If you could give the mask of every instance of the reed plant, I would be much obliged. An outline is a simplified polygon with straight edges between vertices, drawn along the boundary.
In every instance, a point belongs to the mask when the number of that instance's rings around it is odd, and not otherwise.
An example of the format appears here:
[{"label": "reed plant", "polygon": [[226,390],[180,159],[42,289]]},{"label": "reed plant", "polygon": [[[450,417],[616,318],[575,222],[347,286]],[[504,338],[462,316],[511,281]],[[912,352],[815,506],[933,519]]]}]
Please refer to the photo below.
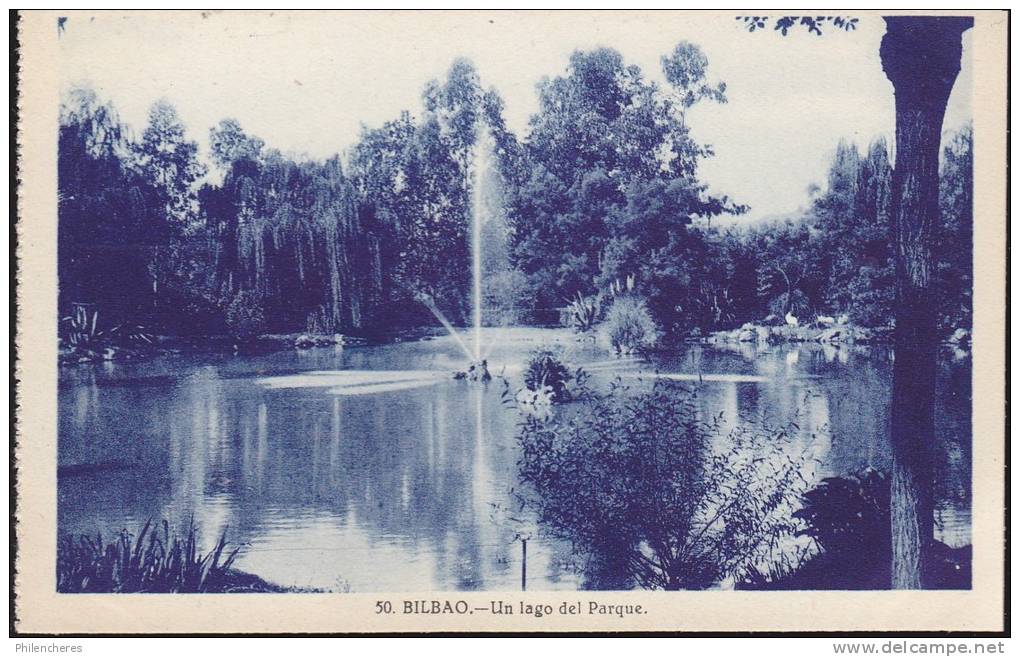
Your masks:
[{"label": "reed plant", "polygon": [[81,535],[76,541],[70,534],[59,540],[57,554],[57,591],[68,593],[187,593],[222,592],[229,587],[231,568],[238,554],[239,547],[228,551],[225,531],[210,552],[203,555],[199,549],[197,531],[192,520],[183,536],[173,533],[165,520],[155,529],[149,519],[136,537],[124,529],[110,542],[106,543],[98,532],[95,536]]}]

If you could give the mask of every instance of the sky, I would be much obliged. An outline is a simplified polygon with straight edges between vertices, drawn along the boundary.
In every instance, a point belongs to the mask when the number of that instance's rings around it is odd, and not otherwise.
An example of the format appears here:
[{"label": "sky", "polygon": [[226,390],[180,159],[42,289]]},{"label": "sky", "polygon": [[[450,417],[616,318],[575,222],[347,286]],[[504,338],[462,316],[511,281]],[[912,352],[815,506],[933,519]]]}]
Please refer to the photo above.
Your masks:
[{"label": "sky", "polygon": [[[228,116],[282,152],[322,159],[347,150],[356,142],[363,126],[377,127],[406,109],[419,114],[421,90],[428,80],[443,77],[455,57],[467,57],[475,63],[484,87],[494,86],[505,100],[507,125],[520,137],[526,136],[528,117],[538,109],[536,85],[542,77],[564,74],[572,51],[606,45],[619,51],[627,64],[637,64],[648,78],[665,83],[658,60],[683,39],[699,45],[709,59],[708,79],[727,83],[728,104],[705,103],[691,110],[687,119],[696,140],[713,145],[716,156],[702,163],[700,176],[713,192],[750,206],[748,220],[792,212],[807,204],[809,184],[825,185],[828,163],[841,137],[862,146],[883,135],[891,144],[894,131],[893,89],[882,71],[878,52],[885,25],[879,16],[858,11],[859,29],[850,33],[828,29],[822,38],[798,29],[785,38],[770,29],[748,33],[730,12],[388,12],[84,12],[68,14],[60,40],[60,73],[63,88],[86,83],[114,105],[136,135],[143,131],[149,106],[160,98],[173,103],[192,138],[205,150],[209,128]],[[947,109],[945,132],[957,129],[971,119],[971,52],[969,31],[965,35],[962,68]]]}]

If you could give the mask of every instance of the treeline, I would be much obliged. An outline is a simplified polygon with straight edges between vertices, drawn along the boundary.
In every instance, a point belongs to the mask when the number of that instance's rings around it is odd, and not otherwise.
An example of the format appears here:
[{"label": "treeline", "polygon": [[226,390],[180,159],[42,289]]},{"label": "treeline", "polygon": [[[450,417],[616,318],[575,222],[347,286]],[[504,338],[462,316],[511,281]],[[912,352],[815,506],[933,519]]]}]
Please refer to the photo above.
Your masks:
[{"label": "treeline", "polygon": [[[726,102],[725,84],[709,80],[707,59],[696,46],[683,42],[661,60],[667,85],[656,84],[610,48],[574,53],[564,74],[539,83],[539,107],[523,140],[505,128],[502,100],[494,90],[484,90],[471,63],[456,60],[443,80],[425,85],[421,117],[405,112],[377,129],[366,129],[347,154],[316,163],[284,155],[228,118],[210,130],[210,152],[203,158],[170,104],[157,102],[140,137],[131,137],[112,107],[87,89],[68,95],[61,113],[59,144],[59,266],[61,311],[76,303],[95,304],[109,321],[137,321],[166,333],[373,332],[435,323],[421,299],[426,294],[456,323],[468,322],[473,163],[479,138],[491,150],[498,191],[486,199],[501,221],[487,224],[486,244],[501,243],[499,260],[486,261],[486,304],[509,310],[510,322],[551,323],[571,300],[593,298],[627,280],[667,336],[726,326],[775,314],[845,314],[864,325],[889,323],[893,296],[890,212],[890,157],[884,142],[875,142],[864,155],[845,143],[837,148],[826,191],[817,193],[806,216],[783,223],[722,231],[711,227],[711,218],[747,209],[724,196],[712,195],[698,177],[698,164],[713,151],[692,138],[686,113],[697,103]],[[945,326],[967,325],[970,313],[971,133],[965,129],[947,146],[943,164],[943,235],[939,242]]]},{"label": "treeline", "polygon": [[105,310],[111,321],[142,321],[171,333],[327,332],[397,328],[432,321],[417,297],[427,293],[457,321],[465,318],[470,269],[466,239],[471,151],[480,122],[497,134],[505,133],[494,93],[483,93],[472,65],[458,60],[443,83],[434,82],[425,87],[425,114],[417,121],[407,113],[375,130],[365,130],[344,166],[338,156],[323,162],[297,160],[271,148],[228,118],[211,130],[209,159],[223,180],[212,184],[194,142],[188,140],[174,108],[163,101],[154,105],[141,139],[131,139],[111,104],[102,104],[90,90],[76,90],[66,99],[61,116],[59,154],[60,306],[87,302]]},{"label": "treeline", "polygon": [[[849,321],[866,326],[890,326],[893,322],[895,297],[894,230],[891,221],[892,160],[886,142],[879,138],[862,154],[855,145],[839,142],[830,166],[826,191],[815,190],[810,208],[800,217],[716,235],[712,240],[718,252],[713,258],[727,267],[732,285],[725,295],[731,303],[729,321],[741,322],[772,315],[782,318],[788,312],[800,318],[845,315]],[[972,154],[973,130],[968,126],[949,136],[942,156],[940,194],[941,221],[934,247],[939,266],[934,275],[940,291],[939,322],[944,331],[971,326],[973,191]]]}]

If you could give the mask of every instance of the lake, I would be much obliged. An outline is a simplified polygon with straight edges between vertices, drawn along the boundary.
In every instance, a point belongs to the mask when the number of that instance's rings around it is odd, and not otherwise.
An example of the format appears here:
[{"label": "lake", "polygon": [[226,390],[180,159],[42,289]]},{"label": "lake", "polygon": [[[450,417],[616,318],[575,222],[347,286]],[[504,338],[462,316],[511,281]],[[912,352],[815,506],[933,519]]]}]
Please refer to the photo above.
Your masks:
[{"label": "lake", "polygon": [[[449,337],[379,346],[279,351],[268,355],[180,354],[147,360],[66,367],[59,373],[58,530],[61,535],[102,532],[105,539],[124,527],[135,533],[149,519],[166,518],[179,527],[193,517],[207,548],[226,530],[229,542],[243,546],[235,566],[277,584],[343,591],[520,590],[522,554],[519,535],[527,535],[527,589],[576,589],[585,585],[568,545],[545,536],[532,514],[513,505],[518,455],[515,434],[520,412],[503,404],[499,379],[487,385],[452,379],[451,371],[465,367],[461,348]],[[893,353],[886,347],[809,345],[691,345],[669,356],[619,358],[576,340],[568,330],[522,328],[485,330],[491,373],[507,377],[513,390],[521,386],[521,367],[532,349],[556,343],[570,364],[584,366],[597,385],[658,375],[696,386],[703,409],[735,423],[763,416],[780,423],[797,420],[800,441],[821,464],[811,473],[815,478],[850,473],[869,466],[888,471],[891,459],[888,434]],[[971,437],[971,365],[969,355],[946,353],[940,368],[937,403],[939,538],[954,547],[970,543]]]}]

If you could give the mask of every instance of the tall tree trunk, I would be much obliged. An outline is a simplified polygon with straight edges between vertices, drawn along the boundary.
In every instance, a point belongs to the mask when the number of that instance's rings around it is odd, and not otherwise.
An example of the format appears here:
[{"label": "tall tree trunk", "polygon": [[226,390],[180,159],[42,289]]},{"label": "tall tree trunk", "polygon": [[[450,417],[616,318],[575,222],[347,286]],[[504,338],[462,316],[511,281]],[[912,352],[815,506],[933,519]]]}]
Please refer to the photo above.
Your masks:
[{"label": "tall tree trunk", "polygon": [[896,116],[895,161],[892,184],[892,220],[895,234],[896,286],[896,318],[891,427],[893,458],[891,513],[892,531],[892,587],[900,589],[923,588],[934,540],[933,488],[934,406],[938,338],[932,245],[939,222],[939,159],[941,131],[947,102],[960,68],[963,32],[974,24],[970,17],[886,17],[887,31],[881,43],[881,65],[894,87]]}]

